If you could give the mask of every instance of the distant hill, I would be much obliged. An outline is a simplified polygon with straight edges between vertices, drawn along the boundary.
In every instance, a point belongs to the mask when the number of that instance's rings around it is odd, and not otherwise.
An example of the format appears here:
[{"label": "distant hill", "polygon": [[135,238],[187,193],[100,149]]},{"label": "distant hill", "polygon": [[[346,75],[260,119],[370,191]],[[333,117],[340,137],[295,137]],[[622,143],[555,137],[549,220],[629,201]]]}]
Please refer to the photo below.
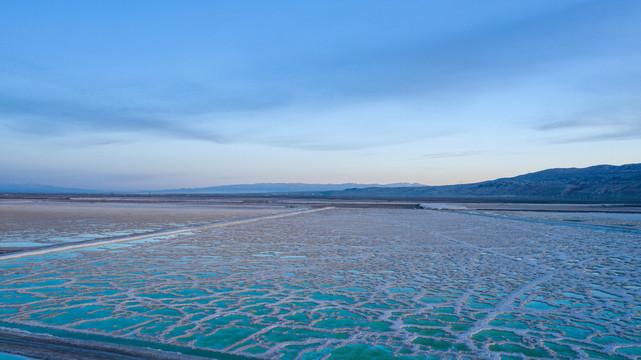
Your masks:
[{"label": "distant hill", "polygon": [[[383,187],[391,186],[396,188],[400,187],[423,186],[422,184],[398,183],[385,185],[375,184],[359,184],[355,183],[333,184],[280,183],[260,183],[256,184],[250,184],[228,185],[198,188],[185,188],[154,191],[123,191],[117,192],[123,194],[154,194],[158,195],[167,194],[267,194],[290,193],[319,193],[325,191],[329,191],[342,190],[350,188]],[[111,193],[111,191],[82,189],[51,186],[38,184],[0,184],[0,192],[9,193],[37,193],[60,194],[100,194]]]},{"label": "distant hill", "polygon": [[424,186],[420,184],[398,183],[385,185],[375,184],[358,184],[354,183],[334,184],[318,184],[296,183],[259,183],[255,184],[250,184],[228,185],[198,188],[186,188],[155,191],[150,192],[153,194],[260,194],[285,193],[318,192],[344,190],[350,188],[392,187],[397,188],[417,186]]},{"label": "distant hill", "polygon": [[[629,164],[619,166],[601,165],[584,168],[572,168],[550,169],[514,177],[469,184],[437,186],[426,186],[418,184],[401,183],[384,185],[347,183],[343,184],[268,183],[217,186],[200,188],[189,188],[152,191],[124,192],[131,194],[264,194],[272,195],[289,194],[300,196],[310,196],[352,198],[440,199],[463,200],[530,201],[578,201],[601,202],[626,202],[641,203],[641,164]],[[105,191],[58,187],[36,184],[0,184],[0,192],[9,193],[79,193],[90,194],[109,193]]]},{"label": "distant hill", "polygon": [[584,168],[570,168],[550,169],[509,178],[503,178],[495,180],[469,184],[439,186],[399,187],[390,187],[384,188],[376,187],[323,192],[324,196],[347,197],[396,198],[427,199],[474,199],[564,201],[641,202],[641,164],[629,164],[619,166],[601,165]]},{"label": "distant hill", "polygon": [[73,188],[59,187],[39,184],[0,184],[0,192],[5,193],[36,193],[59,194],[94,194],[105,193],[104,191],[96,190],[83,189]]}]

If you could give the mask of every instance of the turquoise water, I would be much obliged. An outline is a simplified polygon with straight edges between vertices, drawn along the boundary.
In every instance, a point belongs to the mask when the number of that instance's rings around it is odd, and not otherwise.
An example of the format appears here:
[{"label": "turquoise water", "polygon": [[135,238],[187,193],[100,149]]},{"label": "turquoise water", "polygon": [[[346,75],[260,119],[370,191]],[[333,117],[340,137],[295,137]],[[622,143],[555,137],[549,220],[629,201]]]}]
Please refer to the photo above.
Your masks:
[{"label": "turquoise water", "polygon": [[636,234],[475,216],[470,214],[425,211],[341,209],[168,237],[0,262],[0,323],[33,331],[62,331],[61,336],[169,346],[176,352],[203,351],[243,356],[282,359],[361,359],[420,359],[462,356],[466,358],[534,358],[617,357],[629,359],[639,356],[641,340],[638,329],[641,312],[641,242]]},{"label": "turquoise water", "polygon": [[0,360],[35,360],[35,359],[19,355],[10,354],[8,353],[0,352]]}]

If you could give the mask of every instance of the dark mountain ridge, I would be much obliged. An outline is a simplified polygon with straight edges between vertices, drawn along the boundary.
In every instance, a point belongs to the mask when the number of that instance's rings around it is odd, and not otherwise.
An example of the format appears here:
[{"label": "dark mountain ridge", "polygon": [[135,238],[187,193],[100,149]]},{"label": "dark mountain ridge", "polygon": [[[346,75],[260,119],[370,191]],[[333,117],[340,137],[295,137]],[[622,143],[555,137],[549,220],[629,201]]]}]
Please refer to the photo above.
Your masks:
[{"label": "dark mountain ridge", "polygon": [[430,198],[449,199],[516,199],[546,201],[602,201],[641,202],[641,164],[629,164],[620,166],[606,165],[600,165],[584,168],[564,168],[550,169],[518,176],[468,184],[437,186],[423,186],[408,188],[381,188],[375,187],[360,189],[348,189],[343,191],[323,192],[324,196],[349,197],[399,198],[426,199]]},{"label": "dark mountain ridge", "polygon": [[[559,168],[540,171],[517,176],[469,184],[437,186],[426,186],[415,184],[368,185],[364,184],[314,184],[292,183],[272,183],[218,186],[205,188],[177,189],[158,191],[141,191],[119,192],[125,194],[259,194],[281,196],[356,198],[407,199],[417,200],[421,199],[503,201],[602,202],[641,203],[641,164],[628,164],[619,166],[607,165],[600,165],[583,168]],[[106,194],[108,191],[65,188],[34,184],[0,184],[0,192],[13,193],[77,193]]]},{"label": "dark mountain ridge", "polygon": [[[198,188],[185,188],[161,190],[117,191],[118,194],[150,194],[157,195],[180,194],[270,194],[312,192],[333,191],[351,188],[380,187],[400,187],[423,186],[423,185],[415,183],[371,184],[346,183],[340,184],[320,184],[298,183],[258,183],[256,184],[242,184],[226,185]],[[103,194],[112,193],[112,191],[60,187],[38,184],[0,184],[0,192],[11,193],[37,193],[60,194]]]},{"label": "dark mountain ridge", "polygon": [[153,191],[152,194],[254,194],[277,193],[294,193],[305,192],[338,191],[350,188],[391,187],[402,187],[423,186],[422,184],[398,183],[384,185],[378,184],[360,184],[354,183],[332,184],[287,183],[257,183],[253,184],[226,185],[198,188],[187,188]]}]

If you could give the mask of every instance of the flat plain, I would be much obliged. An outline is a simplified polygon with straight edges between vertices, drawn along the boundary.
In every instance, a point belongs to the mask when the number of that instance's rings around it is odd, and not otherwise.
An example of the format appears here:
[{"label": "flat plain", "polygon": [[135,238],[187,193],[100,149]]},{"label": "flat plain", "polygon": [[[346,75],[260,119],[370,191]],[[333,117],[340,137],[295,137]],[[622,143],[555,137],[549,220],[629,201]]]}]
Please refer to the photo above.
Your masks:
[{"label": "flat plain", "polygon": [[[591,211],[538,212],[509,209],[482,209],[432,210],[379,206],[338,207],[220,227],[0,261],[0,333],[25,339],[54,339],[62,347],[111,351],[110,344],[124,351],[111,358],[125,358],[127,351],[150,351],[148,358],[182,357],[293,359],[416,359],[437,358],[460,359],[575,358],[632,359],[641,355],[641,214]],[[122,236],[172,228],[225,222],[308,210],[304,202],[253,205],[143,204],[32,201],[0,204],[2,219],[0,246],[16,249],[16,243],[35,245]],[[31,350],[5,339],[4,346],[19,354],[36,357],[53,353],[48,349]]]}]

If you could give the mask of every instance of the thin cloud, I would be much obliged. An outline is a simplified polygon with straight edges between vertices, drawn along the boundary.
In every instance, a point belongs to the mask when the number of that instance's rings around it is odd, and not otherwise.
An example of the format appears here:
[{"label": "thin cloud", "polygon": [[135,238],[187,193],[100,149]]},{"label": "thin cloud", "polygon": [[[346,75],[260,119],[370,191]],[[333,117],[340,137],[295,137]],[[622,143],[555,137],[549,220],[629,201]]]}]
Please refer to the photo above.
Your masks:
[{"label": "thin cloud", "polygon": [[[181,72],[167,75],[150,70],[153,76],[136,78],[133,85],[124,86],[118,82],[97,78],[94,86],[90,71],[87,79],[73,77],[67,85],[60,74],[52,77],[56,85],[68,90],[60,99],[44,99],[39,95],[12,95],[6,84],[0,88],[4,93],[0,98],[0,122],[13,131],[44,136],[51,136],[85,132],[122,131],[224,143],[253,143],[312,150],[339,150],[364,148],[379,145],[404,143],[419,138],[411,129],[405,134],[391,136],[384,131],[376,138],[337,139],[328,134],[296,133],[288,128],[288,124],[272,116],[269,126],[275,130],[261,134],[247,134],[242,130],[251,128],[264,111],[273,113],[293,107],[312,112],[318,109],[332,108],[347,104],[374,102],[390,98],[425,97],[427,101],[461,104],[483,89],[498,87],[510,78],[521,75],[530,69],[588,54],[600,53],[606,48],[618,51],[617,44],[609,45],[608,35],[619,30],[605,14],[618,18],[634,12],[639,5],[635,1],[619,3],[619,7],[600,2],[561,7],[537,16],[499,21],[432,38],[413,37],[406,43],[387,41],[353,49],[345,46],[338,51],[332,48],[292,57],[275,57],[272,63],[250,62],[245,71],[236,71],[228,78],[219,78],[216,72],[207,73],[205,66],[202,79],[191,77],[178,82],[169,79],[180,78]],[[33,66],[28,72],[35,77],[50,70]],[[217,128],[224,120],[238,130],[224,131]],[[471,154],[441,153],[431,158],[475,155]],[[566,126],[549,124],[543,131]],[[105,97],[102,103],[96,104],[94,99]],[[274,136],[280,131],[287,133],[284,137]],[[88,90],[85,95],[76,89]],[[129,103],[128,92],[133,94]],[[247,112],[254,116],[243,117]],[[317,119],[315,126],[324,120]]]},{"label": "thin cloud", "polygon": [[623,102],[618,102],[603,106],[586,110],[562,120],[555,120],[546,122],[535,127],[538,131],[555,136],[550,142],[557,143],[596,142],[602,141],[625,140],[641,139],[641,106],[639,106],[638,99],[634,98]]},{"label": "thin cloud", "polygon": [[[312,126],[316,133],[306,127],[302,129],[292,130],[283,124],[261,123],[261,118],[279,116],[267,112],[255,113],[251,121],[240,117],[239,123],[233,123],[236,118],[231,116],[225,121],[216,118],[222,116],[216,113],[196,113],[192,111],[182,114],[176,112],[156,114],[154,108],[110,107],[57,100],[33,100],[7,96],[0,96],[0,124],[12,132],[50,139],[66,138],[70,135],[86,134],[88,136],[78,136],[72,141],[64,140],[67,147],[95,146],[133,141],[137,136],[151,135],[169,138],[197,140],[225,144],[236,144],[249,143],[288,148],[318,151],[330,151],[353,150],[378,146],[400,144],[426,137],[415,132],[398,131],[394,134],[380,133],[371,129],[367,136],[355,136],[345,135],[343,130],[325,126]],[[125,139],[119,137],[122,132],[131,135]]]},{"label": "thin cloud", "polygon": [[554,140],[550,143],[562,144],[569,143],[590,142],[613,141],[633,140],[637,140],[641,139],[641,126],[632,126],[616,131],[612,131],[600,134],[581,136],[570,137],[559,139]]},{"label": "thin cloud", "polygon": [[466,151],[464,152],[450,152],[436,153],[424,154],[420,157],[424,158],[431,159],[445,158],[460,157],[464,157],[473,156],[485,153],[485,151]]},{"label": "thin cloud", "polygon": [[191,127],[184,123],[168,120],[162,115],[155,116],[151,109],[106,107],[97,105],[80,104],[58,100],[41,100],[37,101],[6,96],[0,96],[0,122],[12,131],[34,135],[56,136],[87,131],[92,132],[134,132],[158,134],[171,137],[203,140],[224,143],[230,140],[220,136]]}]

